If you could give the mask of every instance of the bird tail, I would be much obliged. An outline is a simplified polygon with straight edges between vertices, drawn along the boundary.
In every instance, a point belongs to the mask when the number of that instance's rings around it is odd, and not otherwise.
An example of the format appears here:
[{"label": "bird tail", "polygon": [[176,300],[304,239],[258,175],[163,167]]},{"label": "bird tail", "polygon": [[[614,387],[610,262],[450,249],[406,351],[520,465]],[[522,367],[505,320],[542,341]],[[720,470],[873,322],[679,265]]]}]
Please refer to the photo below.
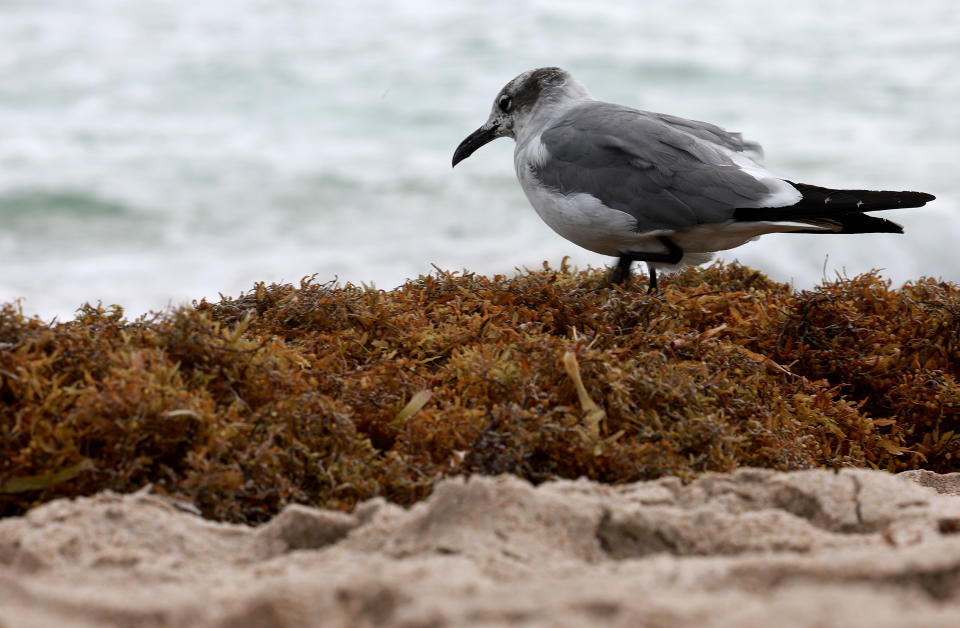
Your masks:
[{"label": "bird tail", "polygon": [[800,222],[810,224],[812,228],[808,230],[800,229],[796,232],[873,233],[903,233],[902,226],[889,220],[868,215],[863,212],[905,208],[919,207],[935,199],[933,195],[921,192],[905,191],[840,190],[787,181],[803,195],[799,202],[789,206],[770,208],[742,208],[735,210],[734,219],[746,221]]}]

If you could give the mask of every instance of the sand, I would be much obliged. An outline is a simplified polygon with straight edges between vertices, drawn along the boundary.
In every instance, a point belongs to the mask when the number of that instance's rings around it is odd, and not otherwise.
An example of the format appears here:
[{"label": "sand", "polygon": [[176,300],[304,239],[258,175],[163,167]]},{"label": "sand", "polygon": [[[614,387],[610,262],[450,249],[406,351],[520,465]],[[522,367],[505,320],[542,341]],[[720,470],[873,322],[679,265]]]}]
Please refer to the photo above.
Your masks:
[{"label": "sand", "polygon": [[428,500],[406,510],[378,499],[364,502],[351,515],[293,505],[259,528],[220,524],[201,519],[190,505],[144,492],[122,495],[106,492],[92,497],[51,502],[20,517],[0,521],[0,627],[73,626],[493,626],[507,624],[529,626],[955,626],[960,625],[960,474],[906,473],[898,475],[859,470],[782,473],[744,469],[736,473],[708,475],[685,485],[675,478],[615,487],[583,481],[556,481],[536,487],[511,476],[445,479]]}]

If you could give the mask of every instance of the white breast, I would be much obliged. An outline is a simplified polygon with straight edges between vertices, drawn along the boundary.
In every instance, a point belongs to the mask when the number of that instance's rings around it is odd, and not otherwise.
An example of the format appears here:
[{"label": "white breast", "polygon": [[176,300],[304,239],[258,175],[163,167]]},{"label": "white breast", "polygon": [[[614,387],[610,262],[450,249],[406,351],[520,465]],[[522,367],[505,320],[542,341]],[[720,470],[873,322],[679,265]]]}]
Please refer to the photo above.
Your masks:
[{"label": "white breast", "polygon": [[513,159],[520,185],[537,214],[555,231],[571,242],[591,251],[605,255],[617,255],[637,237],[633,229],[636,222],[629,214],[605,206],[595,197],[588,194],[572,194],[568,196],[541,185],[533,175],[531,167],[543,162],[547,152],[538,136],[523,146],[518,145]]},{"label": "white breast", "polygon": [[538,214],[554,231],[579,246],[601,254],[616,256],[627,250],[661,251],[663,247],[655,239],[655,234],[639,234],[634,231],[636,221],[627,213],[607,207],[594,196],[582,193],[565,195],[541,185],[532,173],[532,167],[543,163],[548,154],[538,135],[523,144],[518,143],[515,153],[515,166],[518,179],[527,198]]}]

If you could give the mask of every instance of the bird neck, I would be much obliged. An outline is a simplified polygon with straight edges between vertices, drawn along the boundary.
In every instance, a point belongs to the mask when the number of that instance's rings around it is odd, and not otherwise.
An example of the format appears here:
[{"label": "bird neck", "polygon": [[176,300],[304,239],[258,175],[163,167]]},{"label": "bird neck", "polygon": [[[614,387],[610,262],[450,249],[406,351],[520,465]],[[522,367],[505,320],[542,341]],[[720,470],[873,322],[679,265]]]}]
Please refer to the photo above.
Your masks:
[{"label": "bird neck", "polygon": [[526,120],[515,128],[515,136],[518,146],[524,145],[540,135],[542,131],[564,115],[571,109],[585,102],[594,100],[578,82],[579,90],[566,90],[561,94],[554,96],[542,95]]}]

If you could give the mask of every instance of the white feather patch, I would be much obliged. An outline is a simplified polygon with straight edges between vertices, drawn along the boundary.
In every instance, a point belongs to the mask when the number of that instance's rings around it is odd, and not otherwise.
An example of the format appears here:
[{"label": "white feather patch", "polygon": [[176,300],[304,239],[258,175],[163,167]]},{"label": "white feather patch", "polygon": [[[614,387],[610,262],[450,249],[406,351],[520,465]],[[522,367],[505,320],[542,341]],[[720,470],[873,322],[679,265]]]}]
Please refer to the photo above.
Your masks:
[{"label": "white feather patch", "polygon": [[783,207],[793,205],[801,200],[802,194],[794,187],[782,179],[758,164],[744,154],[724,149],[728,155],[741,170],[765,185],[771,194],[758,203],[756,207]]}]

